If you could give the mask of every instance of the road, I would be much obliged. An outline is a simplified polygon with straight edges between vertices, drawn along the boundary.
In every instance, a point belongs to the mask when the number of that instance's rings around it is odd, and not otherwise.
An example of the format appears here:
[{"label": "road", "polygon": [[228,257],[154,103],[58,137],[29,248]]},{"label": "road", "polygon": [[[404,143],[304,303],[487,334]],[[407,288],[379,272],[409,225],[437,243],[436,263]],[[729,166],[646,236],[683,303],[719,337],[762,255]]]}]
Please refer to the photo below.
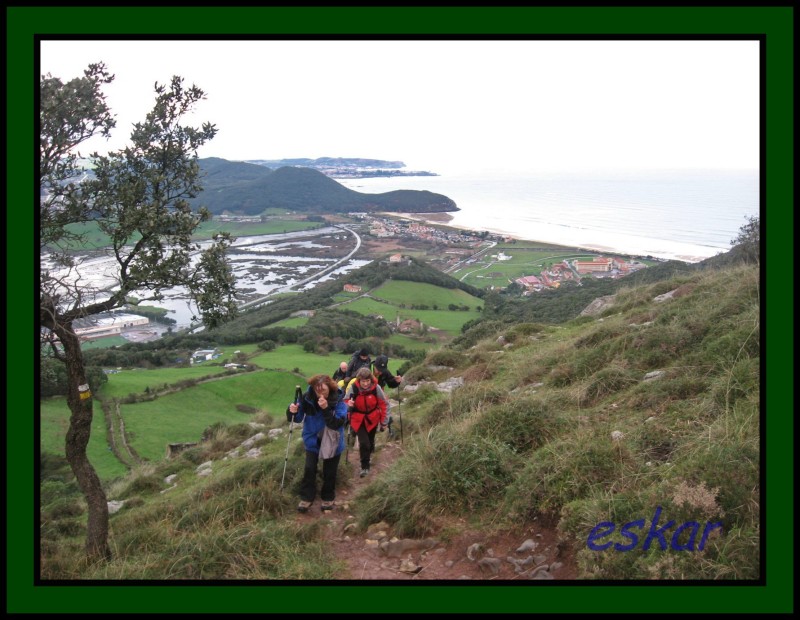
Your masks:
[{"label": "road", "polygon": [[466,258],[456,263],[452,266],[444,270],[444,274],[445,273],[449,274],[459,269],[468,263],[468,262],[477,260],[481,256],[485,254],[495,247],[498,242],[494,241],[490,241],[488,246],[480,250]]}]

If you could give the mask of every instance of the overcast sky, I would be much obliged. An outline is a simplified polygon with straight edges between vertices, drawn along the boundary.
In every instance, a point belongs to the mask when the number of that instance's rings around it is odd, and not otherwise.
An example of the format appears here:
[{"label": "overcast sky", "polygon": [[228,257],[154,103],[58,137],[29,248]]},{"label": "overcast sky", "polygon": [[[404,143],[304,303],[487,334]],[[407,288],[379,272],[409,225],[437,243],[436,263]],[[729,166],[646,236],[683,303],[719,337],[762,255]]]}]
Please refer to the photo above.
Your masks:
[{"label": "overcast sky", "polygon": [[142,120],[154,101],[153,86],[178,74],[208,93],[191,120],[192,125],[206,120],[217,125],[219,134],[199,151],[199,157],[220,157],[228,160],[335,157],[359,157],[403,161],[409,169],[448,173],[494,170],[567,171],[587,169],[726,168],[759,168],[759,62],[757,41],[162,41],[136,41],[44,41],[41,45],[41,71],[67,80],[80,75],[89,63],[103,61],[117,79],[105,88],[117,123],[112,142],[93,142],[81,152],[119,148],[127,142],[132,124]]}]

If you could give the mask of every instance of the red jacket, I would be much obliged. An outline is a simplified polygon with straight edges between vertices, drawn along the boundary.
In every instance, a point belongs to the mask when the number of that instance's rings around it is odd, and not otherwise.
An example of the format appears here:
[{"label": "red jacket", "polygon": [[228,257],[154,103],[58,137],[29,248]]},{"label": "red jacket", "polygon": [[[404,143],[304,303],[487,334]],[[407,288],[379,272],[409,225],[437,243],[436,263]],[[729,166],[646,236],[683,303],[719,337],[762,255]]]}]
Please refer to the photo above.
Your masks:
[{"label": "red jacket", "polygon": [[366,389],[361,388],[358,383],[356,379],[348,389],[345,398],[346,402],[353,398],[354,406],[349,410],[350,424],[353,430],[357,432],[363,423],[368,431],[373,430],[379,423],[386,425],[388,404],[382,389],[374,382]]}]

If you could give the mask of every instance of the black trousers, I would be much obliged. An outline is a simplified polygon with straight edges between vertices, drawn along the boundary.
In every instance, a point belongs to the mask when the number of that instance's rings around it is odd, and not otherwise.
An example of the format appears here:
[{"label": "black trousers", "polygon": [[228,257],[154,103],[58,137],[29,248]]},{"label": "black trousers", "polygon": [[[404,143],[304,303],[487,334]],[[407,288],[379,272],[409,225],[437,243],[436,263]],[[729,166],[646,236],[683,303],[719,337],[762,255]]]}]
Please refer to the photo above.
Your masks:
[{"label": "black trousers", "polygon": [[367,431],[366,426],[363,422],[357,432],[361,465],[362,469],[369,468],[370,464],[370,456],[375,447],[375,437],[378,427],[379,426],[374,427],[371,431]]},{"label": "black trousers", "polygon": [[[320,459],[318,453],[310,451],[306,451],[306,457],[304,471],[304,475],[301,483],[300,494],[301,499],[305,501],[314,501],[316,494],[317,464]],[[323,501],[331,501],[335,500],[335,488],[338,466],[341,454],[338,454],[329,459],[322,459],[322,475],[323,481],[320,496]]]}]

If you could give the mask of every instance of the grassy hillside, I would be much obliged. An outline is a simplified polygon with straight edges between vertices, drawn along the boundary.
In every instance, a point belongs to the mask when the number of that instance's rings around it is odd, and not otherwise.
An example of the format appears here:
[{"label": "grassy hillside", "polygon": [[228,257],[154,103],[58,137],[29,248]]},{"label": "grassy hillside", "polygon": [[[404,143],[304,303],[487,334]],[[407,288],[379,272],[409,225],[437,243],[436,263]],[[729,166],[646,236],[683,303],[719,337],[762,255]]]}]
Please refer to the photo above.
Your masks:
[{"label": "grassy hillside", "polygon": [[[612,307],[598,318],[581,318],[561,326],[522,324],[508,326],[465,351],[439,351],[405,376],[420,379],[443,379],[427,370],[427,363],[451,364],[468,383],[448,396],[426,389],[407,400],[406,416],[416,415],[428,430],[389,477],[376,484],[362,504],[364,523],[382,519],[399,526],[406,534],[425,535],[437,530],[434,515],[443,507],[495,526],[514,527],[537,520],[557,528],[564,542],[575,549],[582,578],[622,579],[753,578],[759,574],[759,514],[760,294],[756,267],[741,267],[718,272],[706,272],[621,291]],[[663,512],[660,524],[675,520],[667,542],[696,550],[643,550],[644,538],[659,506]],[[602,522],[615,523],[618,531],[602,541],[621,546],[599,551],[588,546],[591,531]],[[620,535],[619,527],[642,520],[642,528],[633,527],[639,546],[624,550],[633,540]],[[689,525],[674,543],[669,537],[686,522],[698,522],[699,533]],[[706,524],[723,523],[711,531],[702,551],[698,550]],[[654,298],[673,291],[673,297],[659,303]]]},{"label": "grassy hillside", "polygon": [[[402,537],[446,536],[456,519],[487,531],[509,531],[522,541],[534,527],[557,531],[560,547],[574,555],[580,579],[751,579],[759,577],[760,508],[761,294],[757,267],[734,266],[669,274],[664,280],[623,286],[603,313],[560,323],[487,323],[484,337],[433,350],[404,376],[417,390],[403,399],[404,455],[349,505],[362,532],[369,524],[384,520]],[[264,381],[268,374],[259,371],[197,386],[192,402],[164,396],[123,413],[139,440],[169,417],[183,416],[175,428],[200,423],[198,410],[213,407],[228,417],[228,426],[217,426],[208,441],[172,460],[154,460],[108,488],[109,499],[126,500],[123,510],[111,516],[112,562],[90,567],[81,562],[85,508],[78,494],[66,496],[64,483],[53,480],[43,484],[42,572],[49,578],[116,579],[327,579],[343,570],[321,543],[322,521],[300,524],[291,518],[303,456],[298,441],[290,451],[287,475],[290,493],[279,493],[287,440],[262,440],[259,459],[221,459],[252,432],[242,421],[256,419],[274,427],[286,426],[276,414],[293,379]],[[657,520],[657,528],[668,525],[663,549],[657,536],[643,549],[651,524]],[[436,390],[437,382],[461,377],[465,384],[449,393]],[[213,476],[197,477],[196,465],[213,458]],[[165,493],[165,476],[177,473],[178,486]],[[234,407],[239,403],[259,410],[245,415]],[[331,355],[325,373],[334,369],[340,359]],[[275,382],[275,406],[267,393]]]}]

